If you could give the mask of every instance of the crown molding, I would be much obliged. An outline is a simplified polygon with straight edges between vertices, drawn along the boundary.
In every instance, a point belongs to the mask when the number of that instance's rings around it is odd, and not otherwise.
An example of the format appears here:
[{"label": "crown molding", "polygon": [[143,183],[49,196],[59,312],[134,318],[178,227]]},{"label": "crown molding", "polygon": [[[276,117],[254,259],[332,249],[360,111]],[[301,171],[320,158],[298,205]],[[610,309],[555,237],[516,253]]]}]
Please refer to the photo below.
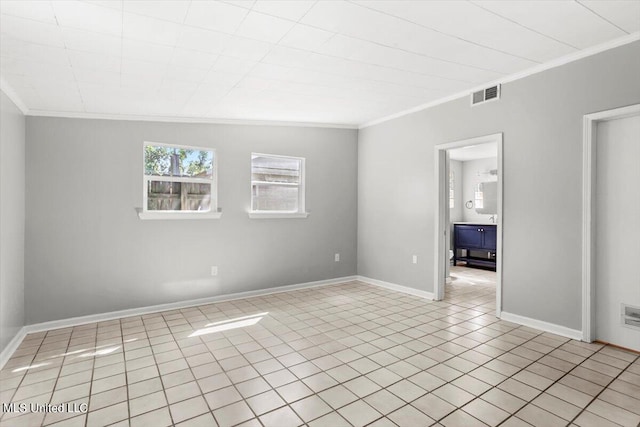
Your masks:
[{"label": "crown molding", "polygon": [[48,117],[71,118],[113,120],[138,121],[185,123],[210,124],[245,125],[258,126],[275,126],[298,127],[328,128],[349,129],[358,129],[358,125],[354,124],[301,122],[291,121],[236,119],[216,118],[194,117],[168,116],[139,115],[129,114],[92,113],[82,112],[66,112],[35,110],[29,110],[27,115],[37,117]]},{"label": "crown molding", "polygon": [[18,95],[11,85],[7,82],[3,76],[0,76],[0,88],[24,115],[28,114],[29,110],[26,105]]},{"label": "crown molding", "polygon": [[369,127],[433,107],[457,99],[468,96],[474,92],[492,86],[511,82],[551,69],[615,48],[621,46],[640,40],[640,32],[634,32],[634,33],[566,55],[550,61],[504,77],[449,96],[438,99],[427,103],[367,122],[359,126],[358,129],[363,129]]}]

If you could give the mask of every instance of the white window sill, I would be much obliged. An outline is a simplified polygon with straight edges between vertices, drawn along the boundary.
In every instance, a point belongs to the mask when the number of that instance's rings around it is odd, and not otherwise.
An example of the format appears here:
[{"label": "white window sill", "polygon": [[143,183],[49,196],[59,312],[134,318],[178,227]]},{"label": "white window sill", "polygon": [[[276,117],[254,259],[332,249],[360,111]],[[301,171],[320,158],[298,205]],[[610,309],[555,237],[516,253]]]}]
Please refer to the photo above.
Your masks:
[{"label": "white window sill", "polygon": [[261,212],[254,212],[250,211],[248,214],[249,218],[254,219],[277,219],[300,218],[307,218],[309,214],[308,212]]},{"label": "white window sill", "polygon": [[203,219],[220,219],[222,215],[222,211],[210,212],[190,212],[168,211],[149,211],[145,212],[141,209],[136,209],[139,219],[144,220],[180,220]]}]

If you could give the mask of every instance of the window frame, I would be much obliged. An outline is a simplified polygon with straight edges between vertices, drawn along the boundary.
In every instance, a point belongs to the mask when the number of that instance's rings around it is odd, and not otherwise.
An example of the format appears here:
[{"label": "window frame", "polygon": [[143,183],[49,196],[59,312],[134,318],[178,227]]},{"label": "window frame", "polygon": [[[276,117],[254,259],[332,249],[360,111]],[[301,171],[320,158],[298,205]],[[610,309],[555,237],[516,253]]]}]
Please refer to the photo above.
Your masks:
[{"label": "window frame", "polygon": [[[195,146],[180,144],[163,143],[150,141],[143,141],[142,159],[143,199],[143,203],[142,208],[138,210],[138,214],[139,218],[144,220],[153,219],[219,219],[223,213],[218,209],[218,158],[216,149],[209,147]],[[200,151],[212,152],[213,156],[212,163],[212,174],[211,178],[176,177],[170,176],[146,175],[145,152],[146,146],[157,146]],[[159,210],[148,210],[148,181],[162,181],[186,183],[211,184],[211,194],[210,209],[206,211]]]},{"label": "window frame", "polygon": [[452,168],[449,171],[449,209],[454,209],[455,207],[455,173]]},{"label": "window frame", "polygon": [[484,192],[482,188],[482,183],[477,183],[474,192],[474,208],[477,209],[483,209],[484,207]]},{"label": "window frame", "polygon": [[[251,152],[250,163],[250,202],[248,214],[249,218],[256,219],[302,218],[307,218],[309,214],[306,210],[306,158],[297,156],[281,155],[253,152]],[[292,185],[288,183],[268,183],[269,185],[298,186],[298,209],[294,211],[257,210],[253,210],[253,190],[254,182],[259,182],[252,179],[253,159],[255,156],[274,158],[291,159],[300,161],[300,183],[296,185]]]}]

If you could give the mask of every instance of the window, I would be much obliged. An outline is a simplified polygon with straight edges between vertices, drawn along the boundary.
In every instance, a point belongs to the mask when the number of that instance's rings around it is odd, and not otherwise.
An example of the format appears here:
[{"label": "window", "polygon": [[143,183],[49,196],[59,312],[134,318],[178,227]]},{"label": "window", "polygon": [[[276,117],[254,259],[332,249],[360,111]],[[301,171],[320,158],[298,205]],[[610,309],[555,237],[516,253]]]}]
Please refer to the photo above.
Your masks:
[{"label": "window", "polygon": [[217,210],[216,171],[216,163],[215,150],[208,148],[201,148],[145,142],[144,147],[144,175],[143,208],[139,215],[141,219],[190,218],[217,218],[221,215]]},{"label": "window", "polygon": [[484,197],[483,186],[481,183],[476,185],[475,192],[474,191],[475,207],[477,209],[483,209],[484,207]]},{"label": "window", "polygon": [[449,208],[452,209],[455,207],[455,190],[454,192],[455,184],[455,175],[453,170],[449,170]]},{"label": "window", "polygon": [[305,206],[304,172],[305,159],[303,158],[252,153],[251,160],[251,206],[250,217],[254,218],[299,217],[306,217]]}]

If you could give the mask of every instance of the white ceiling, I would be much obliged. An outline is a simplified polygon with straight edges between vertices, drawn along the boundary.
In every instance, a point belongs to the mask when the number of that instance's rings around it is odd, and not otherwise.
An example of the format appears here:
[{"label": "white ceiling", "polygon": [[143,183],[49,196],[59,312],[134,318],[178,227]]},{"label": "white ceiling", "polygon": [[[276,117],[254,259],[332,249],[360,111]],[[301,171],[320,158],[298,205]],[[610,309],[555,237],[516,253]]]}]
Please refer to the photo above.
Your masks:
[{"label": "white ceiling", "polygon": [[5,87],[10,87],[32,114],[91,114],[314,122],[357,125],[456,94],[593,46],[624,37],[640,30],[640,1],[592,0],[566,1],[313,1],[238,0],[234,1],[174,0],[50,1],[0,0],[0,70]]},{"label": "white ceiling", "polygon": [[473,160],[497,157],[497,145],[494,141],[490,143],[485,143],[469,146],[449,150],[449,156],[451,160],[455,160],[463,162]]}]

